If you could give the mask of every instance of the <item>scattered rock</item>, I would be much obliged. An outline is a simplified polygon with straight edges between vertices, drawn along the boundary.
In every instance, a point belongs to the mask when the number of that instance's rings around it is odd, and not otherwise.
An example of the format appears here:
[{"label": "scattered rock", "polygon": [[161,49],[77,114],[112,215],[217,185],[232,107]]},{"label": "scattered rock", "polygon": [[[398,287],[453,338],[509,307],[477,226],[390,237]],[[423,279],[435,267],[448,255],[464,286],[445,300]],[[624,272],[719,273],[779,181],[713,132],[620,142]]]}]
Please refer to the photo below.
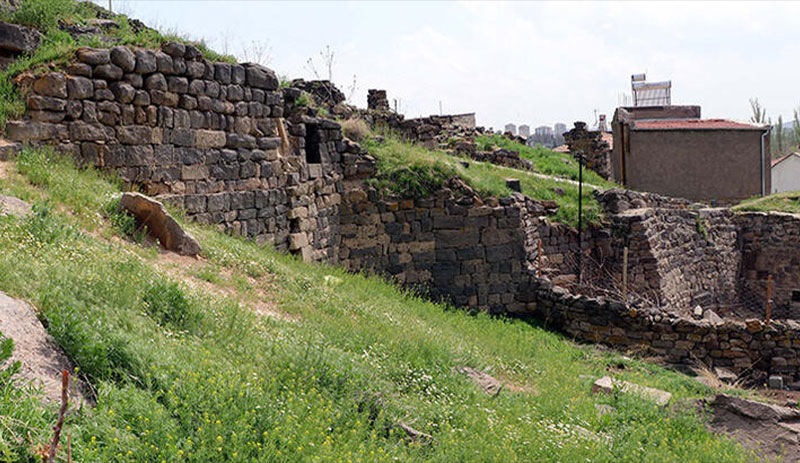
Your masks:
[{"label": "scattered rock", "polygon": [[403,421],[399,421],[396,426],[398,427],[406,433],[411,441],[417,443],[423,444],[427,444],[434,440],[432,436],[423,432],[417,430],[404,423]]},{"label": "scattered rock", "polygon": [[486,373],[469,367],[461,367],[457,370],[465,374],[485,392],[493,397],[499,395],[504,386],[500,381]]},{"label": "scattered rock", "polygon": [[0,137],[0,161],[6,161],[11,157],[17,154],[21,151],[22,147],[21,143],[15,142],[11,142]]},{"label": "scattered rock", "polygon": [[738,376],[729,370],[721,367],[714,367],[714,371],[717,377],[723,382],[728,384],[732,384],[736,382],[738,378]]},{"label": "scattered rock", "polygon": [[643,386],[625,381],[617,380],[605,376],[595,381],[592,387],[592,393],[599,393],[601,392],[609,394],[615,390],[636,395],[643,399],[654,403],[662,407],[667,405],[670,401],[672,396],[671,393],[657,389]]},{"label": "scattered rock", "polygon": [[42,34],[34,29],[28,28],[20,25],[8,23],[0,21],[0,50],[9,54],[14,54],[31,53],[38,47]]},{"label": "scattered rock", "polygon": [[22,217],[30,215],[32,210],[31,205],[15,197],[0,195],[0,216],[13,216]]},{"label": "scattered rock", "polygon": [[169,214],[162,203],[139,193],[128,193],[122,194],[119,207],[134,216],[139,224],[146,226],[149,234],[158,240],[164,248],[182,255],[197,256],[201,251],[199,244],[188,232],[184,231],[176,221]]},{"label": "scattered rock", "polygon": [[800,410],[772,405],[723,394],[719,394],[708,405],[714,416],[708,425],[712,430],[725,433],[738,440],[746,447],[754,451],[759,457],[769,461],[782,458],[782,461],[800,461]]}]

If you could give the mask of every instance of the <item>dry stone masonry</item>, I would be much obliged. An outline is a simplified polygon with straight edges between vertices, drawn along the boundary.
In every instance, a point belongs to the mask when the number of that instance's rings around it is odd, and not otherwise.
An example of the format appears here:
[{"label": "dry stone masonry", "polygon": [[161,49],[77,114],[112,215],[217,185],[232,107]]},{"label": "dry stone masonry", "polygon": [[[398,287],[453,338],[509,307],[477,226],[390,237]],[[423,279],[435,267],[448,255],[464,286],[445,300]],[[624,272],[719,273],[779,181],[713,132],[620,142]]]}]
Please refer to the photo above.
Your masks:
[{"label": "dry stone masonry", "polygon": [[[29,104],[26,119],[8,123],[7,137],[23,143],[55,145],[86,164],[117,172],[125,181],[184,209],[189,217],[227,231],[274,244],[277,249],[299,254],[306,260],[340,264],[351,270],[374,272],[454,305],[523,317],[535,317],[576,338],[623,347],[643,346],[675,363],[696,363],[783,375],[790,384],[800,375],[800,324],[787,319],[765,324],[761,310],[768,277],[773,277],[775,318],[791,315],[800,294],[794,287],[800,276],[800,218],[791,215],[740,213],[694,205],[687,201],[612,189],[597,196],[606,211],[606,225],[580,233],[573,228],[548,221],[548,205],[517,194],[507,198],[480,198],[457,185],[424,199],[387,198],[368,185],[377,163],[356,144],[344,139],[338,123],[320,118],[297,103],[300,88],[280,89],[274,72],[256,64],[210,63],[195,47],[168,42],[158,51],[119,46],[109,49],[82,48],[64,70],[17,77]],[[442,138],[475,130],[473,115],[428,118],[404,122],[417,141],[439,143]],[[370,95],[371,117],[403,122],[389,111],[385,92]],[[723,320],[711,313],[748,306],[743,321]],[[626,247],[628,251],[628,304],[622,304],[620,287]],[[327,92],[323,84],[303,84],[306,92]]]}]

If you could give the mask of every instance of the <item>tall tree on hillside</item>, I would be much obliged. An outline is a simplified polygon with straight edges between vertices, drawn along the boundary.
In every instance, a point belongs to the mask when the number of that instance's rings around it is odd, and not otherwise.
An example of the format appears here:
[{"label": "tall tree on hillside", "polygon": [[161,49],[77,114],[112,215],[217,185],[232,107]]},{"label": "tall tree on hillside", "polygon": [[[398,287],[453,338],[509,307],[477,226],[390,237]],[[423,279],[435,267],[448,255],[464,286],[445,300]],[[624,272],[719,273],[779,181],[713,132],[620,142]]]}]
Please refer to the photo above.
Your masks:
[{"label": "tall tree on hillside", "polygon": [[751,108],[753,114],[751,117],[751,122],[758,124],[765,124],[767,121],[765,108],[762,107],[757,98],[749,100]]},{"label": "tall tree on hillside", "polygon": [[779,114],[777,124],[774,126],[773,137],[775,141],[776,154],[779,156],[783,154],[785,146],[784,145],[785,136],[783,124],[782,115]]},{"label": "tall tree on hillside", "polygon": [[791,149],[796,150],[800,145],[800,107],[794,109],[793,113],[794,117],[793,122],[793,134],[792,141],[793,145]]}]

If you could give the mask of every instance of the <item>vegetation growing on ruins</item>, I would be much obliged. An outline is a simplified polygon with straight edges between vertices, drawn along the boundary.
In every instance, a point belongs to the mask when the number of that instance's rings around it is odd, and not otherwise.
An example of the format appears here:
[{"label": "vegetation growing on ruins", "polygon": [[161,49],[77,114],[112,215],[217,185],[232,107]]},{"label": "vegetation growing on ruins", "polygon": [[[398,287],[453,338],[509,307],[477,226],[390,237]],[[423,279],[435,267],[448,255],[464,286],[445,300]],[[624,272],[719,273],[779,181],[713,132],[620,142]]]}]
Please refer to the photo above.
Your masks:
[{"label": "vegetation growing on ruins", "polygon": [[[476,138],[477,147],[482,150],[490,150],[497,147],[519,152],[519,156],[532,162],[536,172],[570,179],[575,181],[579,180],[578,162],[568,154],[558,153],[541,146],[531,147],[518,143],[501,135],[493,134],[491,135],[483,135]],[[615,183],[605,180],[592,170],[584,169],[583,178],[585,183],[606,188],[618,187]]]},{"label": "vegetation growing on ruins", "polygon": [[[103,216],[119,185],[47,151],[25,151],[7,170],[0,192],[35,202],[35,213],[29,218],[0,217],[0,290],[35,303],[49,330],[77,363],[79,373],[96,391],[97,404],[68,417],[64,432],[71,436],[74,461],[562,461],[631,462],[652,461],[745,461],[750,457],[732,442],[708,434],[692,405],[663,409],[627,394],[591,395],[591,381],[613,369],[615,376],[673,392],[678,400],[707,395],[711,391],[688,377],[615,354],[576,344],[528,323],[469,314],[426,302],[375,278],[346,274],[341,269],[304,263],[263,246],[195,225],[188,226],[203,244],[205,258],[171,264],[163,255],[130,242]],[[56,410],[35,401],[20,382],[0,375],[0,456],[7,461],[34,461],[32,449],[48,440]],[[456,369],[462,365],[485,370],[507,384],[497,397],[486,395]],[[398,426],[401,422],[433,437],[413,440]]]},{"label": "vegetation growing on ruins", "polygon": [[40,66],[56,67],[65,64],[79,46],[106,48],[119,44],[155,48],[168,41],[190,43],[198,48],[207,59],[214,61],[236,62],[235,57],[218,53],[207,47],[203,41],[195,41],[173,32],[162,32],[146,27],[140,23],[135,24],[124,15],[110,15],[117,27],[107,27],[104,31],[107,40],[101,40],[97,35],[83,35],[75,38],[68,33],[66,29],[73,26],[86,26],[98,17],[98,7],[90,2],[76,2],[72,0],[26,0],[14,11],[0,9],[0,20],[34,27],[42,32],[41,44],[32,55],[20,58],[0,73],[0,130],[4,127],[7,120],[19,117],[24,113],[24,103],[13,83],[13,78],[23,71],[34,69]]},{"label": "vegetation growing on ruins", "polygon": [[743,201],[732,209],[742,211],[783,212],[796,214],[800,214],[800,192],[795,191],[793,192],[786,192],[774,194],[768,196],[752,198]]},{"label": "vegetation growing on ruins", "polygon": [[[578,213],[578,187],[575,183],[534,175],[533,173],[457,157],[402,141],[397,137],[388,135],[380,141],[368,138],[361,144],[378,160],[378,172],[373,184],[395,196],[410,198],[426,197],[445,186],[448,180],[455,177],[462,179],[481,196],[505,197],[512,193],[506,183],[507,178],[520,179],[522,193],[534,199],[555,201],[558,207],[554,220],[576,226]],[[487,137],[480,137],[484,144],[488,140],[538,159],[542,165],[560,163],[568,167],[572,161],[565,155],[546,150],[535,150],[497,136]],[[593,195],[592,188],[588,186],[590,178],[602,185],[612,185],[593,173],[583,188],[583,211],[585,224],[598,223],[601,219],[601,209]],[[573,169],[550,170],[551,175],[570,179],[572,174],[577,178],[577,163]],[[469,167],[462,165],[465,160]],[[531,152],[538,153],[535,157]]]}]

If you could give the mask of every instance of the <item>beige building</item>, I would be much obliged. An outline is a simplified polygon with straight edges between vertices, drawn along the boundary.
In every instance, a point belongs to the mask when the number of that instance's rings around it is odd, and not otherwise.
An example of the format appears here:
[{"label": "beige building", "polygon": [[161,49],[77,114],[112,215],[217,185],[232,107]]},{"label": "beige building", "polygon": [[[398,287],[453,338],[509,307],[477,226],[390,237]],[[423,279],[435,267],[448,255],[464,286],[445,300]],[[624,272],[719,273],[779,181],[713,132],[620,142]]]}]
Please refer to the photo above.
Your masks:
[{"label": "beige building", "polygon": [[629,188],[701,201],[719,200],[727,203],[758,195],[771,193],[771,181],[769,153],[769,126],[765,126],[722,119],[700,119],[700,106],[653,106],[649,107],[621,107],[616,110],[612,124],[614,142],[611,159],[613,179]]},{"label": "beige building", "polygon": [[777,193],[789,191],[800,191],[800,153],[794,152],[772,161],[771,175],[772,181],[771,193]]}]

